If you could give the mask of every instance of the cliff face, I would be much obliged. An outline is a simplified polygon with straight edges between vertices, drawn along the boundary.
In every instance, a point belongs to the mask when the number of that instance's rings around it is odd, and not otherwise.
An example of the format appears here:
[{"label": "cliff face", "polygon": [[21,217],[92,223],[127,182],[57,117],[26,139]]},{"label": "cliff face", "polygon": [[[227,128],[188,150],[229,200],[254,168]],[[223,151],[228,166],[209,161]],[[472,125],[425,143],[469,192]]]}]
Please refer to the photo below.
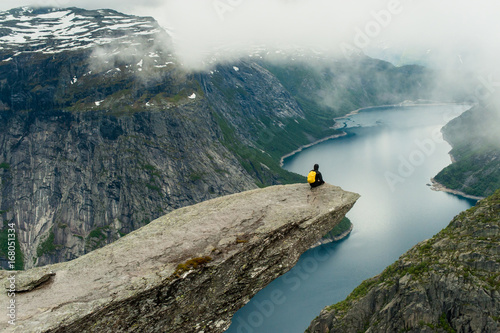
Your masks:
[{"label": "cliff face", "polygon": [[[289,270],[304,251],[342,220],[359,196],[328,184],[311,190],[307,183],[254,190],[215,199],[173,211],[111,244],[72,261],[19,272],[0,271],[0,280],[5,281],[14,274],[17,292],[15,298],[18,308],[15,326],[11,326],[4,321],[0,322],[0,330],[7,332],[187,332],[222,332],[229,326],[231,316],[261,289],[278,276]],[[9,304],[8,294],[0,293],[0,304]]]},{"label": "cliff face", "polygon": [[[403,67],[399,68],[366,57],[335,62],[324,58],[320,66],[336,65],[323,73],[306,64],[307,60],[295,62],[291,73],[256,57],[218,65],[206,72],[192,73],[185,70],[175,56],[170,37],[153,18],[131,16],[108,10],[20,8],[0,13],[0,219],[15,225],[17,245],[20,249],[16,268],[29,268],[73,259],[112,242],[172,210],[220,196],[264,186],[304,181],[303,177],[285,171],[279,166],[280,157],[303,145],[334,134],[332,105],[343,101],[336,114],[387,100],[376,97],[382,88],[384,82],[397,82],[402,89],[391,95],[391,101],[401,101],[416,96],[408,92],[428,83],[428,77]],[[328,93],[313,94],[319,84],[319,91],[336,90],[334,103],[323,104]],[[6,268],[6,246],[0,243],[0,267]],[[0,225],[0,238],[8,232],[6,226]],[[308,84],[310,75],[316,84]]]},{"label": "cliff face", "polygon": [[349,295],[347,299],[324,309],[312,323],[306,332],[402,332],[463,332],[492,333],[500,331],[500,189],[492,196],[479,202],[476,206],[460,214],[443,230],[431,239],[422,242],[409,251],[380,275],[365,281]]},{"label": "cliff face", "polygon": [[[277,168],[270,169],[269,157],[256,161],[256,150],[250,150],[244,160],[238,154],[256,138],[250,137],[236,147],[227,144],[243,140],[237,127],[250,129],[243,114],[230,115],[232,109],[222,108],[223,100],[206,98],[198,80],[193,75],[182,70],[173,56],[169,38],[153,19],[125,15],[109,10],[89,11],[78,9],[36,9],[23,8],[0,13],[0,20],[5,27],[0,38],[0,165],[0,213],[2,220],[14,224],[24,263],[17,262],[18,267],[28,268],[73,259],[113,241],[174,209],[220,196],[254,188],[258,185],[277,184],[299,178]],[[263,103],[271,99],[288,111],[283,117],[302,117],[300,108],[288,108],[287,96],[280,98],[263,93],[277,82],[262,70],[261,75],[246,85],[262,86],[256,94]],[[233,81],[234,70],[221,68],[225,74],[218,82]],[[275,117],[270,106],[265,111],[268,117]],[[35,33],[43,27],[44,34]]]},{"label": "cliff face", "polygon": [[[151,111],[118,118],[101,113],[69,114],[56,113],[19,116],[8,118],[1,117],[3,141],[0,146],[10,167],[2,172],[2,194],[1,201],[5,220],[15,220],[27,267],[36,262],[39,266],[51,262],[69,260],[119,238],[171,210],[242,189],[254,188],[253,180],[219,142],[215,128],[206,125],[214,120],[192,103],[166,112]],[[178,119],[182,117],[192,117],[189,128]]]},{"label": "cliff face", "polygon": [[485,197],[490,195],[500,187],[500,135],[498,130],[500,126],[500,105],[494,103],[487,105],[477,105],[451,121],[442,129],[444,137],[453,147],[450,153],[455,161],[436,176],[435,180],[450,189],[474,196]]}]

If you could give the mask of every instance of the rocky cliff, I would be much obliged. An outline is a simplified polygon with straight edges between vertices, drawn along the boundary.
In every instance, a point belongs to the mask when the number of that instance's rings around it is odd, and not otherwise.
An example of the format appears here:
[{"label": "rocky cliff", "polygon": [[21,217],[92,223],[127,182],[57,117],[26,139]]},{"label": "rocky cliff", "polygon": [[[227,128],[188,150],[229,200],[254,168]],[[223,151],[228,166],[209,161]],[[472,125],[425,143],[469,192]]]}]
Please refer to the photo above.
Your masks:
[{"label": "rocky cliff", "polygon": [[[0,38],[0,213],[2,220],[15,224],[18,243],[23,254],[16,263],[19,268],[70,260],[113,241],[174,209],[220,196],[254,188],[300,179],[280,169],[277,161],[272,165],[267,155],[252,147],[254,138],[241,136],[237,127],[251,129],[243,116],[237,115],[226,119],[219,106],[225,102],[207,98],[196,78],[182,69],[173,55],[169,37],[152,18],[142,18],[123,14],[110,10],[88,11],[76,8],[62,9],[46,9],[19,8],[0,14],[3,29]],[[252,83],[261,87],[257,94],[263,103],[272,100],[276,103],[261,111],[274,118],[273,108],[279,104],[277,119],[304,117],[297,105],[289,107],[290,98],[262,94],[272,86],[279,87],[264,70]],[[221,80],[231,80],[236,71],[228,68]]]},{"label": "rocky cliff", "polygon": [[350,294],[347,299],[324,309],[312,323],[306,332],[310,333],[337,332],[466,332],[491,333],[500,332],[500,189],[494,195],[481,201],[474,207],[456,216],[449,226],[432,238],[418,244],[385,270],[382,274],[365,281]]},{"label": "rocky cliff", "polygon": [[[215,199],[176,210],[131,233],[115,242],[72,261],[19,272],[0,271],[0,279],[8,290],[13,282],[17,291],[12,298],[17,306],[15,324],[11,326],[5,320],[0,323],[0,329],[4,332],[186,332],[222,332],[229,326],[232,315],[256,293],[274,279],[290,269],[304,251],[342,220],[359,196],[328,184],[311,190],[307,183],[258,189]],[[0,295],[0,304],[9,304],[9,294],[4,291]],[[6,280],[13,275],[14,280]]]},{"label": "rocky cliff", "polygon": [[[304,181],[304,177],[286,172],[279,165],[280,158],[301,146],[332,135],[335,115],[388,99],[397,102],[421,95],[415,91],[426,88],[430,77],[420,70],[395,66],[365,57],[338,61],[323,58],[319,70],[305,58],[294,63],[292,71],[278,69],[289,67],[286,61],[271,65],[259,56],[214,65],[208,71],[194,73],[186,70],[176,57],[170,36],[152,18],[127,15],[111,10],[85,10],[77,8],[25,8],[0,11],[0,220],[14,225],[19,255],[16,266],[20,269],[71,260],[114,241],[172,210],[220,196],[260,187]],[[0,267],[6,268],[6,241],[0,244]],[[330,89],[335,89],[335,99],[324,103]],[[384,88],[395,93],[383,98],[379,94]],[[8,233],[7,227],[0,225],[0,239]],[[337,105],[334,115],[331,104]],[[396,82],[395,86],[382,84]]]},{"label": "rocky cliff", "polygon": [[500,185],[500,131],[500,103],[492,103],[488,105],[477,105],[451,121],[442,129],[444,138],[451,144],[453,148],[450,153],[455,161],[435,176],[435,180],[449,189],[473,196],[484,197],[491,195]]}]

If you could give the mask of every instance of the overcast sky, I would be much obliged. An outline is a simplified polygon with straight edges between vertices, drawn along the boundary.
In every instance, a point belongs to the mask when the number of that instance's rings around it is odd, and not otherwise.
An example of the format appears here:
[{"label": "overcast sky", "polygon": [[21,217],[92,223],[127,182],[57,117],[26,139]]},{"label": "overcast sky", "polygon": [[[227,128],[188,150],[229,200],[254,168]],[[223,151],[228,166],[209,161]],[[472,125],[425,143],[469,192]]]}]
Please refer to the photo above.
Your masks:
[{"label": "overcast sky", "polygon": [[296,46],[306,48],[326,49],[341,54],[355,47],[369,53],[389,47],[402,62],[428,54],[441,63],[496,66],[500,45],[500,2],[495,0],[361,0],[348,2],[344,0],[135,0],[30,0],[1,0],[0,9],[4,10],[25,5],[69,7],[75,6],[89,9],[110,8],[129,14],[152,16],[163,26],[173,31],[178,54],[188,62],[196,62],[214,54],[214,50],[223,46],[239,51],[241,55],[247,52],[247,48],[256,45],[264,45],[268,47]]}]

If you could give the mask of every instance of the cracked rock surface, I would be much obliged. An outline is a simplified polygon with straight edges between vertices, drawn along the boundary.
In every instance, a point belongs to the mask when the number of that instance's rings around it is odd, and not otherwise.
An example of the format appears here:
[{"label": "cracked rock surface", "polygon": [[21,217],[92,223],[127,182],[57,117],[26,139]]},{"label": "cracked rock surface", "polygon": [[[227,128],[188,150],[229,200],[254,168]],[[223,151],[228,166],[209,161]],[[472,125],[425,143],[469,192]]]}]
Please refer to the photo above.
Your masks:
[{"label": "cracked rock surface", "polygon": [[[18,282],[31,287],[16,294],[17,320],[15,327],[0,321],[0,330],[7,332],[203,332],[222,332],[229,327],[232,315],[267,284],[293,267],[300,255],[340,221],[360,196],[329,184],[311,190],[308,184],[294,184],[253,190],[211,200],[173,211],[111,244],[71,261],[18,272],[0,271],[0,278],[3,282],[14,273]],[[0,296],[0,304],[7,304],[9,296],[4,291]]]}]

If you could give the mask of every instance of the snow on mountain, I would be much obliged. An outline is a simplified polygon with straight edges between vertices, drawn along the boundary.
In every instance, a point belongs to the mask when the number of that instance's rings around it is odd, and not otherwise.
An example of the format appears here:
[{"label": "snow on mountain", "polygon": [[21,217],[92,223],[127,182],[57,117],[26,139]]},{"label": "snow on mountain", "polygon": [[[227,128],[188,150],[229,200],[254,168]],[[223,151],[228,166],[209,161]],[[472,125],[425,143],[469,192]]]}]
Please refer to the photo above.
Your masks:
[{"label": "snow on mountain", "polygon": [[82,49],[114,43],[132,44],[134,38],[144,38],[153,40],[156,35],[161,33],[166,34],[153,18],[125,15],[110,9],[92,10],[86,10],[74,8],[59,9],[53,8],[36,8],[24,7],[0,12],[0,51],[14,50],[20,52],[30,52],[57,53],[69,50]]}]

